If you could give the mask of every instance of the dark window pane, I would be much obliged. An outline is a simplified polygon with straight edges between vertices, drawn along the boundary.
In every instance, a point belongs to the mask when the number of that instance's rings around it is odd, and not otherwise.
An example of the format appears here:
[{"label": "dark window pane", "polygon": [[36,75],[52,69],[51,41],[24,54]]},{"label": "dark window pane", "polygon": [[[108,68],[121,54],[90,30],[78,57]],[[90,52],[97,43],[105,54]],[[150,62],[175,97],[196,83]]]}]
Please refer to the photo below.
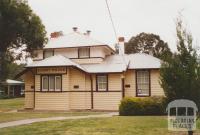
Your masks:
[{"label": "dark window pane", "polygon": [[176,108],[170,108],[170,116],[176,116]]},{"label": "dark window pane", "polygon": [[178,110],[178,116],[186,116],[186,108],[184,107],[179,107]]},{"label": "dark window pane", "polygon": [[194,114],[194,109],[189,107],[187,113],[188,116],[193,116]]}]

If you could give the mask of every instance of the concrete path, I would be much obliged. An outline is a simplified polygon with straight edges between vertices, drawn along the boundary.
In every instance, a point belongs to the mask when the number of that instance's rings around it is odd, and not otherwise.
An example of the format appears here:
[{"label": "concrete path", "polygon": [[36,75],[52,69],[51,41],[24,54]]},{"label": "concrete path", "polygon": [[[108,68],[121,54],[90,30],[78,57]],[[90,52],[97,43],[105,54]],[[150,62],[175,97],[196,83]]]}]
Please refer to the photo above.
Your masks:
[{"label": "concrete path", "polygon": [[55,117],[43,118],[39,118],[29,119],[14,121],[2,123],[0,123],[0,129],[3,128],[15,126],[24,125],[38,122],[42,122],[56,120],[70,120],[79,119],[94,118],[100,118],[111,117],[115,115],[118,115],[118,112],[114,112],[112,113],[103,114],[95,115],[91,115],[81,116],[77,116],[61,117]]}]

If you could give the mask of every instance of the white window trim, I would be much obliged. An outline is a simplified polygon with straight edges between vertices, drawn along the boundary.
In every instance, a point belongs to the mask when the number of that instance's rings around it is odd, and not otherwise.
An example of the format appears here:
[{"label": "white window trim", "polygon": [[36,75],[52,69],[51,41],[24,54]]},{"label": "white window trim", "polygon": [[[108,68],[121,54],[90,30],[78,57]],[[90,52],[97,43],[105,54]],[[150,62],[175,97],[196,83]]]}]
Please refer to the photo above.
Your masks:
[{"label": "white window trim", "polygon": [[[41,91],[47,91],[51,92],[58,91],[62,91],[62,75],[42,75],[41,78],[41,84],[42,88],[41,86]],[[54,83],[54,89],[50,89],[50,77],[53,76],[54,77],[54,81],[55,85]],[[57,78],[59,77],[61,81],[60,84],[61,82],[60,86],[61,84],[61,88],[60,89],[56,89],[56,84],[57,86],[56,79]],[[43,89],[44,84],[43,79],[43,78],[47,78],[48,82],[48,88],[47,89]]]},{"label": "white window trim", "polygon": [[[44,89],[43,85],[44,86],[43,78],[47,78],[48,81],[48,76],[42,76],[42,82],[41,83],[42,83],[42,91],[48,91],[48,88],[47,89]],[[48,87],[49,87],[49,86]]]},{"label": "white window trim", "polygon": [[[55,89],[55,76],[53,75],[49,75],[48,77],[49,81],[48,79],[49,83],[49,91],[54,91]],[[51,81],[50,82],[50,77],[54,77],[54,88],[52,89],[50,89]]]},{"label": "white window trim", "polygon": [[[55,91],[61,91],[62,87],[62,77],[60,76],[55,76]],[[61,87],[60,89],[57,89],[57,85],[56,78],[60,78],[61,82],[60,81],[61,85],[60,83]]]},{"label": "white window trim", "polygon": [[[151,74],[150,70],[137,70],[136,73],[136,81],[137,85],[136,83],[137,88],[136,91],[136,96],[140,97],[141,95],[141,97],[144,96],[146,97],[151,96],[151,90],[150,86],[151,88],[151,84],[150,80]],[[146,93],[139,93],[140,88],[139,90],[138,85],[138,72],[143,72],[141,71],[145,72],[143,71],[148,72],[148,82],[146,83],[139,83],[142,84],[148,84],[148,94]]]},{"label": "white window trim", "polygon": [[[96,84],[97,82],[97,91],[108,91],[108,75],[97,75],[96,80],[97,78]],[[99,82],[98,76],[99,77],[100,76],[105,76],[106,77],[106,81],[104,82]],[[101,84],[99,83],[107,85],[106,86],[106,88],[104,89],[99,88],[99,84]]]}]

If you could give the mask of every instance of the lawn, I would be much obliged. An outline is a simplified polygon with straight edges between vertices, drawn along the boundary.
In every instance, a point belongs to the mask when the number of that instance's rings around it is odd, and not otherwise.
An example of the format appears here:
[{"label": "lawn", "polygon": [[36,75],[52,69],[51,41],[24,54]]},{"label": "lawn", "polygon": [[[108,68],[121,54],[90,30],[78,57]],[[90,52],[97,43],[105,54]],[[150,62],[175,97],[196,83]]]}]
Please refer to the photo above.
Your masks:
[{"label": "lawn", "polygon": [[23,109],[24,105],[24,98],[15,98],[13,99],[0,99],[0,123],[5,122],[17,120],[27,119],[34,118],[42,118],[51,117],[68,116],[80,116],[94,114],[100,114],[103,112],[91,112],[87,111],[83,112],[8,112],[10,111],[19,109]]},{"label": "lawn", "polygon": [[[167,129],[167,121],[166,117],[162,116],[134,116],[130,117],[114,116],[116,117],[108,118],[93,118],[87,119],[73,120],[55,121],[36,123],[28,125],[8,128],[4,128],[0,130],[0,134],[3,135],[33,135],[37,134],[42,135],[187,135],[187,133],[185,132],[169,132]],[[198,130],[194,135],[200,134],[200,130]],[[200,128],[200,124],[198,121],[198,128]]]},{"label": "lawn", "polygon": [[22,109],[24,105],[24,98],[15,98],[13,99],[0,99],[0,112],[5,112],[6,111],[18,109]]},{"label": "lawn", "polygon": [[[133,117],[127,116],[115,116],[111,118],[95,118],[75,120],[52,121],[46,122],[35,123],[27,125],[20,126],[0,129],[0,135],[33,135],[37,134],[42,135],[188,135],[184,132],[169,132],[167,129],[167,117],[163,116],[131,116]],[[8,99],[0,100],[0,110],[3,112],[0,112],[0,123],[9,121],[25,119],[34,118],[56,117],[59,116],[74,116],[96,114],[100,114],[100,112],[59,112],[6,112],[15,109],[23,108],[23,98],[17,98],[15,99]],[[197,127],[198,129],[194,135],[200,135],[200,121],[198,121]]]}]

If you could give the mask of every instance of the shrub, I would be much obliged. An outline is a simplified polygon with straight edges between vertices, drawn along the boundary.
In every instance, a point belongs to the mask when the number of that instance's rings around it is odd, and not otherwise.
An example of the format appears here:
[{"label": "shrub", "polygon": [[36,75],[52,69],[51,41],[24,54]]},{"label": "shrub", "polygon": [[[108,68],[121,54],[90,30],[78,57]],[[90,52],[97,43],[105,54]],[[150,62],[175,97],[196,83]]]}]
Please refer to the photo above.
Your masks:
[{"label": "shrub", "polygon": [[127,97],[122,100],[120,105],[119,107],[119,111],[120,115],[128,116],[133,115],[163,115],[165,114],[164,99],[163,97],[141,97],[143,98],[136,97],[130,98],[132,97]]},{"label": "shrub", "polygon": [[9,98],[8,95],[0,95],[0,99],[8,99]]}]

